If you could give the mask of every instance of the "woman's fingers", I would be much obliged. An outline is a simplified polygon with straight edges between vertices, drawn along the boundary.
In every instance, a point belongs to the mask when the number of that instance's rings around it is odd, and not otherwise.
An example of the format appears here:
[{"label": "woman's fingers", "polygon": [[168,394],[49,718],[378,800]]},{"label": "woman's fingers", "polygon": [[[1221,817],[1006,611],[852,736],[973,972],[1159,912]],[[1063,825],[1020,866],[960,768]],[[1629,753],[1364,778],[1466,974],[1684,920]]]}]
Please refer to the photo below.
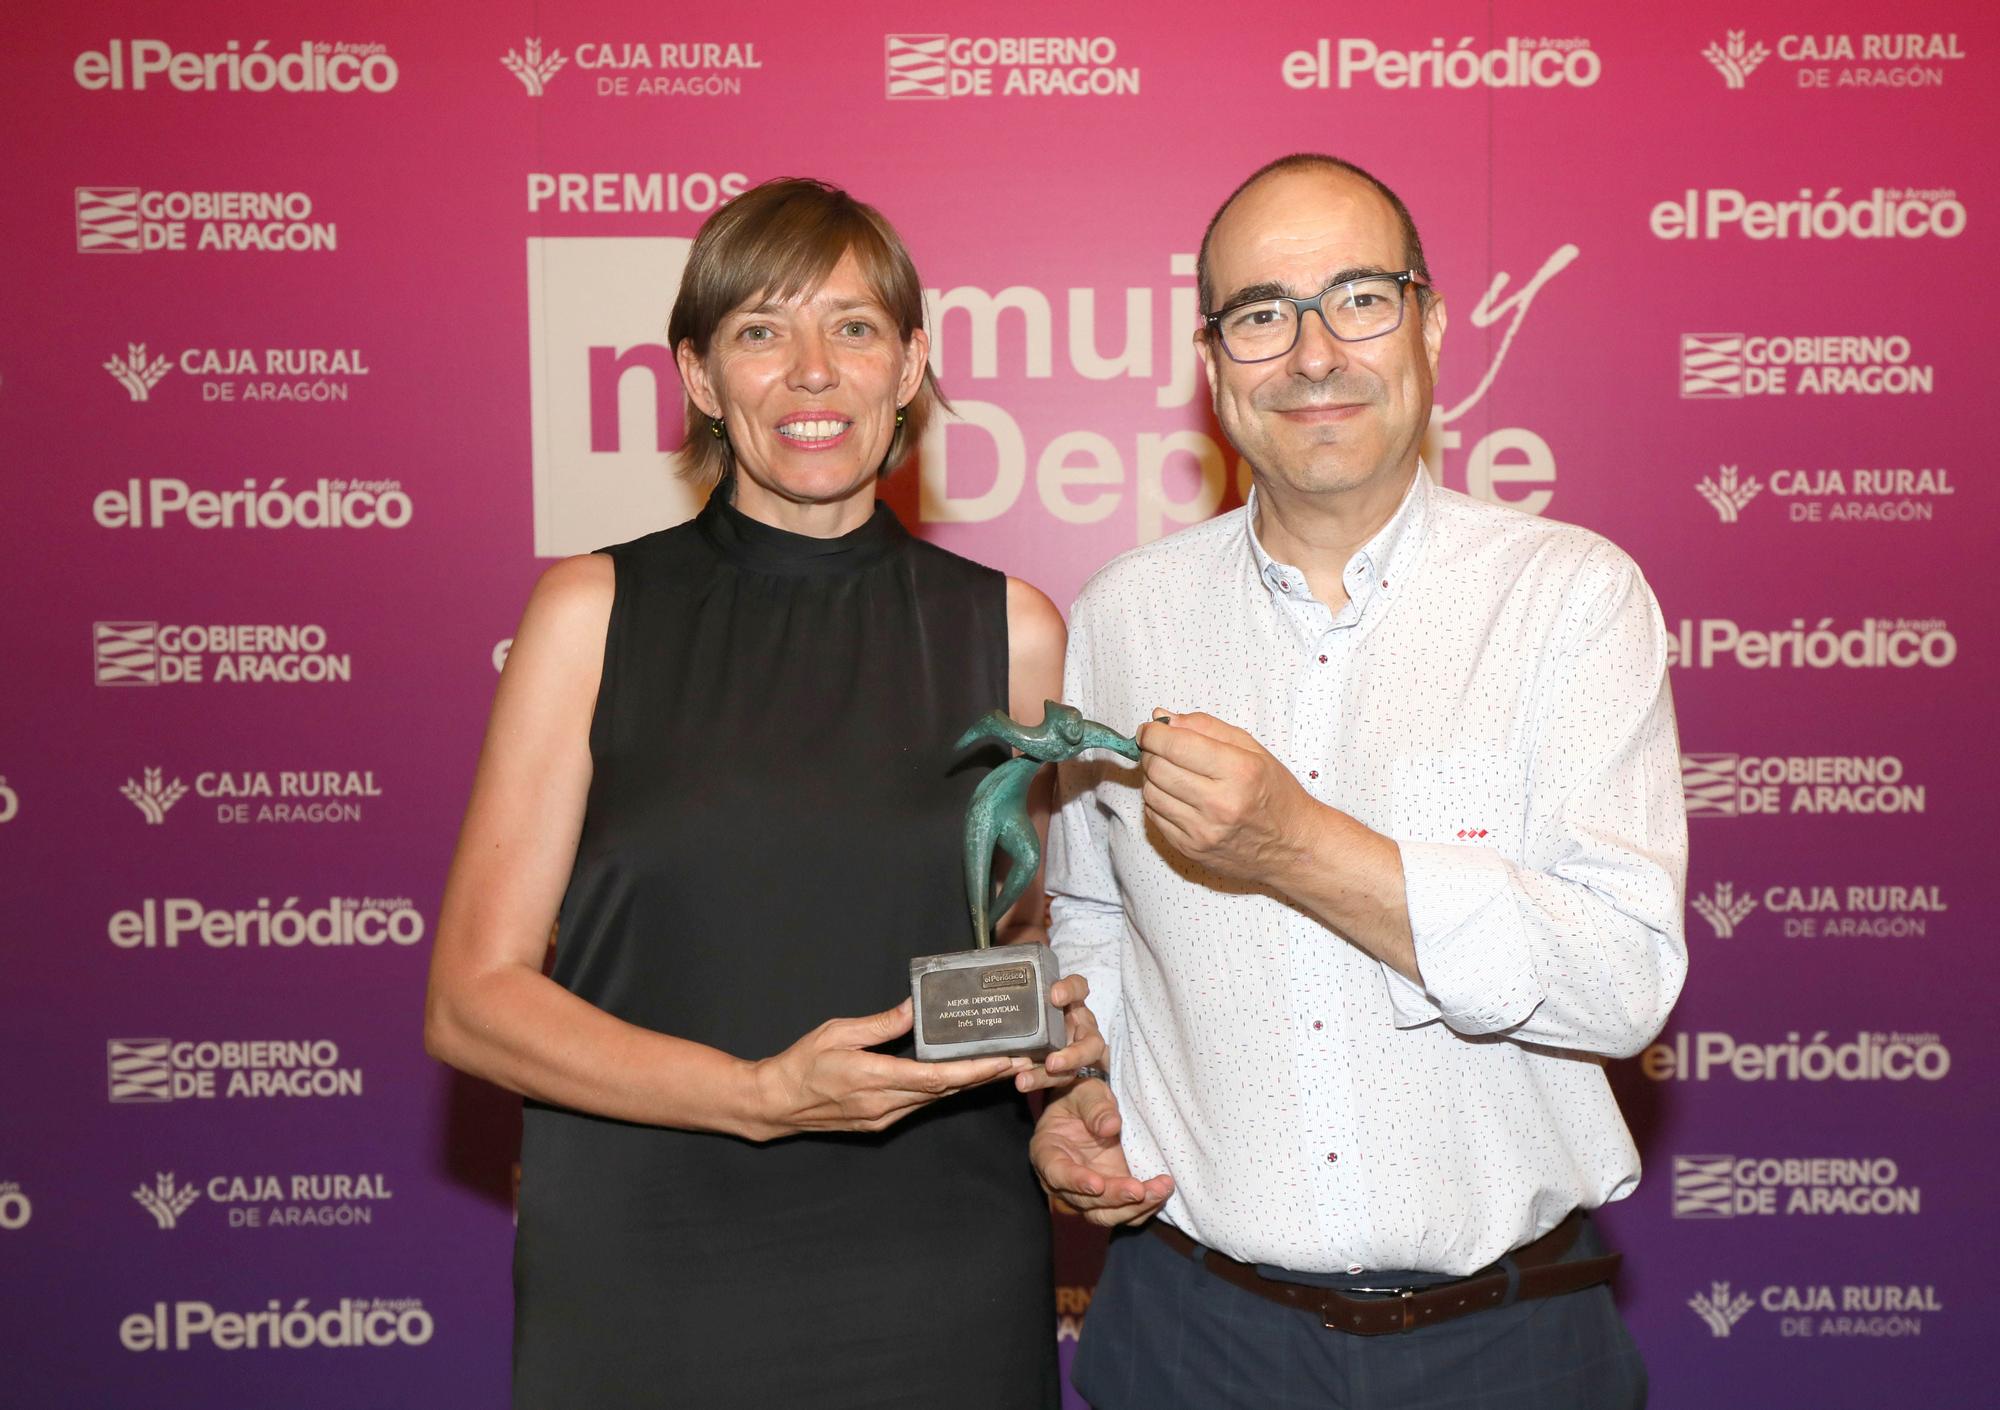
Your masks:
[{"label": "woman's fingers", "polygon": [[822,1029],[836,1046],[855,1048],[872,1047],[892,1040],[910,1031],[913,1021],[912,999],[906,998],[892,1008],[862,1017],[833,1019]]}]

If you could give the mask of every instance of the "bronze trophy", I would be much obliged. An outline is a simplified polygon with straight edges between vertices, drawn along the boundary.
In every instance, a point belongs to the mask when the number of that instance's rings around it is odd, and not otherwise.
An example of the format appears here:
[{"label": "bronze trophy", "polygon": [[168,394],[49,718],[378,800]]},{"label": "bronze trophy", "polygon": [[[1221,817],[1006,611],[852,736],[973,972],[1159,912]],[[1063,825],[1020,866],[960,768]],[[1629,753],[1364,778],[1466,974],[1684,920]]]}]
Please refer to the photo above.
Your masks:
[{"label": "bronze trophy", "polygon": [[[916,1058],[925,1061],[996,1055],[1040,1057],[1065,1044],[1063,1013],[1049,1000],[1049,988],[1062,976],[1056,956],[1048,944],[992,946],[992,924],[1022,895],[1040,864],[1041,844],[1028,810],[1029,787],[1044,764],[1069,760],[1089,748],[1104,748],[1136,761],[1140,754],[1135,740],[1083,717],[1076,708],[1048,700],[1041,725],[1026,729],[997,708],[984,716],[956,742],[959,749],[992,739],[1021,751],[992,770],[977,786],[965,815],[963,858],[975,949],[913,958],[911,968]],[[1010,862],[996,898],[993,888],[992,861],[996,845]]]}]

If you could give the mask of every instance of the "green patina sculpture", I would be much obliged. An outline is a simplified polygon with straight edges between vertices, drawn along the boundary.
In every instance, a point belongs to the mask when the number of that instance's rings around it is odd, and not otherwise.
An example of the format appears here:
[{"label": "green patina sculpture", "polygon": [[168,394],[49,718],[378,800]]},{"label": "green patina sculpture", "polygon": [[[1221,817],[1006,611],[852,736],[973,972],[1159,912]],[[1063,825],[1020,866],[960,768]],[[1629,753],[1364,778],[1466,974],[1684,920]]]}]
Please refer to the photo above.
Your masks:
[{"label": "green patina sculpture", "polygon": [[[1039,866],[1042,847],[1028,810],[1028,793],[1033,779],[1044,763],[1068,761],[1087,749],[1103,748],[1135,761],[1141,756],[1136,740],[1083,717],[1077,708],[1046,700],[1043,721],[1032,728],[1022,726],[999,708],[988,712],[956,742],[959,749],[994,739],[1022,752],[993,769],[976,788],[966,813],[963,852],[968,896],[976,946],[990,947],[992,919],[1004,914],[1025,889]],[[1009,867],[997,899],[993,894],[991,874],[995,845],[1009,858]]]}]

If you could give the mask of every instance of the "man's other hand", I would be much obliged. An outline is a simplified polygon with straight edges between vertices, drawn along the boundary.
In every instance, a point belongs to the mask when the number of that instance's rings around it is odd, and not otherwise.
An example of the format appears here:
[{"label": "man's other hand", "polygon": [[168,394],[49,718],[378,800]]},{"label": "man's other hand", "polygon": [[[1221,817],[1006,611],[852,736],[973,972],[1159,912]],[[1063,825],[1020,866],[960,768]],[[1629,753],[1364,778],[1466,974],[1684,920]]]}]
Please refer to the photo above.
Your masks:
[{"label": "man's other hand", "polygon": [[1123,1124],[1110,1086],[1100,1079],[1081,1081],[1046,1106],[1030,1144],[1031,1161],[1047,1192],[1075,1209],[1088,1221],[1102,1227],[1143,1224],[1174,1192],[1173,1178],[1164,1174],[1144,1180],[1132,1176],[1117,1136]]}]

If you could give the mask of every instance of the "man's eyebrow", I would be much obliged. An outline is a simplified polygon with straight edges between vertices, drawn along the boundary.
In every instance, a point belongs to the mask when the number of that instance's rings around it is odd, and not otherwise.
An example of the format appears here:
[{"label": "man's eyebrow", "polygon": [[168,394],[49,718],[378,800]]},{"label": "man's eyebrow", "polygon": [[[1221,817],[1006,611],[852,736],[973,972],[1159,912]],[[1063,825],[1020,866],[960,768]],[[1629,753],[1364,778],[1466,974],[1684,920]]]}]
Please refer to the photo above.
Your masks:
[{"label": "man's eyebrow", "polygon": [[1247,302],[1253,302],[1290,294],[1290,290],[1280,283],[1267,281],[1239,288],[1219,301],[1218,308],[1226,308]]},{"label": "man's eyebrow", "polygon": [[1279,282],[1267,281],[1242,287],[1221,301],[1218,307],[1225,308],[1246,302],[1252,302],[1281,296],[1306,298],[1324,289],[1356,279],[1387,274],[1393,272],[1376,265],[1350,267],[1337,271],[1318,287],[1306,292],[1298,292]]}]

